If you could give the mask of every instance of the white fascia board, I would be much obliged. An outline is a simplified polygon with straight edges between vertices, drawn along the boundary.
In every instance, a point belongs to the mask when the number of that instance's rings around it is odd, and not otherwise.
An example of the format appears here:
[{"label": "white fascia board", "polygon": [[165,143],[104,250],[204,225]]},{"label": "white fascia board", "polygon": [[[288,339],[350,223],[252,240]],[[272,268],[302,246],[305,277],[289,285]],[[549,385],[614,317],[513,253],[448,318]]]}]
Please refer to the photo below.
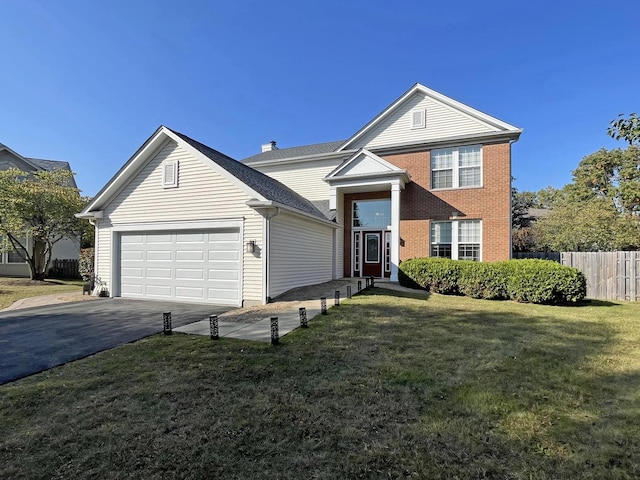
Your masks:
[{"label": "white fascia board", "polygon": [[420,92],[458,111],[490,125],[503,131],[515,132],[521,131],[519,128],[509,124],[444,95],[428,88],[418,83],[417,83],[395,101],[346,141],[337,151],[342,151],[371,130],[382,121],[394,110],[416,92]]},{"label": "white fascia board", "polygon": [[269,200],[260,201],[260,200],[253,199],[246,202],[246,205],[256,210],[270,208],[274,208],[308,219],[330,226],[333,228],[339,228],[338,224],[328,219],[323,219],[318,217],[282,204]]}]

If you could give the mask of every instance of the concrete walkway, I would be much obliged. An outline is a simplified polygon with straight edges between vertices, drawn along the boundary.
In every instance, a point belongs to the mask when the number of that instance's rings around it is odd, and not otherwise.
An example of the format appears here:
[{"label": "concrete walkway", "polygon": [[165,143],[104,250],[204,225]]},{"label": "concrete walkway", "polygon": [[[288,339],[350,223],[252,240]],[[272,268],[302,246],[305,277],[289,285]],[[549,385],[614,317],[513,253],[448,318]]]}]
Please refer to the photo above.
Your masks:
[{"label": "concrete walkway", "polygon": [[[296,303],[294,308],[290,307],[268,316],[254,323],[227,322],[218,320],[219,337],[269,342],[271,341],[271,317],[278,317],[278,329],[279,337],[286,335],[300,326],[299,307],[306,307],[307,319],[310,320],[321,313],[321,302],[320,297],[327,297],[327,308],[333,307],[335,303],[335,290],[319,293],[317,298]],[[174,331],[189,334],[211,336],[210,321],[206,319],[201,321],[175,328]],[[427,291],[411,289],[401,286],[397,283],[386,280],[376,279],[374,285],[376,287],[398,291],[428,295]],[[356,279],[340,288],[340,300],[347,298],[347,286],[351,287],[352,294],[358,293],[357,284],[360,279],[363,291],[366,285],[365,278]]]}]

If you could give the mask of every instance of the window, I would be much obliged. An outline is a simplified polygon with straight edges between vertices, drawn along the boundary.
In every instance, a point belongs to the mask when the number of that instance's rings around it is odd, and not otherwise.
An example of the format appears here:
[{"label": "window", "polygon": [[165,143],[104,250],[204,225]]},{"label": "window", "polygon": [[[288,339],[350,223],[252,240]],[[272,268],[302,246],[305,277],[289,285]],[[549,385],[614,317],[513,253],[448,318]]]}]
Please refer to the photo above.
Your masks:
[{"label": "window", "polygon": [[431,257],[442,257],[463,260],[468,260],[481,261],[481,220],[465,220],[463,221],[437,222],[431,222]]},{"label": "window", "polygon": [[390,272],[391,268],[391,261],[390,257],[391,253],[391,232],[386,231],[388,232],[385,232],[385,257],[384,266],[385,272]]},{"label": "window", "polygon": [[354,263],[354,271],[359,273],[360,269],[360,240],[361,232],[355,232],[354,235],[354,253],[353,257]]},{"label": "window", "polygon": [[431,189],[449,188],[478,187],[482,185],[482,148],[480,145],[431,150]]},{"label": "window", "polygon": [[174,188],[178,186],[178,160],[166,161],[168,162],[163,163],[163,188]]},{"label": "window", "polygon": [[386,228],[391,222],[391,204],[389,199],[384,199],[382,200],[377,200],[357,201],[353,202],[353,214],[352,227],[382,227],[382,229]]},{"label": "window", "polygon": [[[3,243],[2,246],[5,250],[4,252],[0,251],[0,263],[25,263],[25,261],[17,252],[13,250],[10,242],[6,238],[6,242]],[[23,245],[27,246],[26,239],[24,238],[19,238],[18,241]],[[5,241],[3,237],[0,241]]]},{"label": "window", "polygon": [[426,109],[416,109],[411,112],[411,129],[418,129],[426,127]]},{"label": "window", "polygon": [[380,235],[376,233],[367,233],[365,236],[365,263],[380,263]]}]

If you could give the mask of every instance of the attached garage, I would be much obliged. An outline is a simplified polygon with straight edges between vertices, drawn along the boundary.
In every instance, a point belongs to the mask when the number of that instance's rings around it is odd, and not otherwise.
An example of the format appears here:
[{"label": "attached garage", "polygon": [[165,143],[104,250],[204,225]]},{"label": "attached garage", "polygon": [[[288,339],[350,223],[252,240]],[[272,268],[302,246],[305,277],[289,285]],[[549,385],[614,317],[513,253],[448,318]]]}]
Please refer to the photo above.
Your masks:
[{"label": "attached garage", "polygon": [[181,301],[235,305],[241,305],[242,244],[240,230],[236,228],[229,229],[138,232],[121,232],[119,241],[120,247],[120,293],[122,297]]}]

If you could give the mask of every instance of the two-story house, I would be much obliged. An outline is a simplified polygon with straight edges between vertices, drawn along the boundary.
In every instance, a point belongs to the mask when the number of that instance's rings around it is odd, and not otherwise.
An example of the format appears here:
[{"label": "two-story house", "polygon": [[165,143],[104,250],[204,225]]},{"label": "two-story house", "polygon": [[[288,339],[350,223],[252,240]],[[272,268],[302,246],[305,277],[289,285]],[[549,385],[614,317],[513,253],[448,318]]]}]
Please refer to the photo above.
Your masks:
[{"label": "two-story house", "polygon": [[240,162],[162,125],[107,184],[80,215],[96,224],[96,262],[98,275],[106,282],[111,295],[240,305],[265,302],[291,288],[343,277],[376,276],[397,280],[399,262],[408,258],[434,256],[483,261],[506,260],[511,255],[511,143],[519,138],[521,130],[423,86],[417,83],[347,140],[279,149],[274,141],[262,146],[263,151]]}]

